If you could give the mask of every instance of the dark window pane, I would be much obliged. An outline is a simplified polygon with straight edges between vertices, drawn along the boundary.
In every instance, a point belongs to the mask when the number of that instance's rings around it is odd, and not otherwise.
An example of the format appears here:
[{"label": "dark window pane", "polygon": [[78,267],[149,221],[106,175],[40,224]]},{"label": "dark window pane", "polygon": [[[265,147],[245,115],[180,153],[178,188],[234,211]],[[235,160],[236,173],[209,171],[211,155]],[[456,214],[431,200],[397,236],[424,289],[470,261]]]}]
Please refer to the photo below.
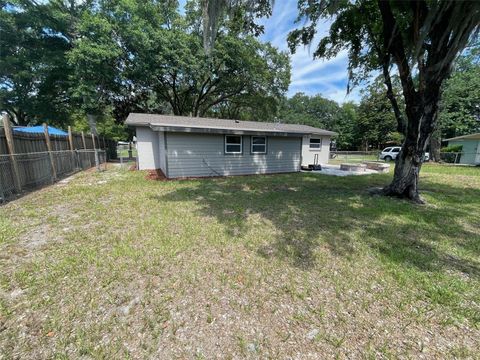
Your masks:
[{"label": "dark window pane", "polygon": [[252,148],[252,152],[255,153],[265,153],[265,145],[253,145]]},{"label": "dark window pane", "polygon": [[241,152],[241,148],[240,144],[232,145],[227,144],[226,148],[226,152]]},{"label": "dark window pane", "polygon": [[265,137],[252,137],[252,141],[254,145],[256,144],[261,145],[265,144],[266,140]]},{"label": "dark window pane", "polygon": [[310,140],[310,144],[320,144],[321,139],[317,139],[311,138]]},{"label": "dark window pane", "polygon": [[392,151],[392,152],[397,153],[401,150],[398,148],[394,148]]},{"label": "dark window pane", "polygon": [[226,138],[226,142],[229,144],[240,144],[241,142],[241,136],[227,136]]}]

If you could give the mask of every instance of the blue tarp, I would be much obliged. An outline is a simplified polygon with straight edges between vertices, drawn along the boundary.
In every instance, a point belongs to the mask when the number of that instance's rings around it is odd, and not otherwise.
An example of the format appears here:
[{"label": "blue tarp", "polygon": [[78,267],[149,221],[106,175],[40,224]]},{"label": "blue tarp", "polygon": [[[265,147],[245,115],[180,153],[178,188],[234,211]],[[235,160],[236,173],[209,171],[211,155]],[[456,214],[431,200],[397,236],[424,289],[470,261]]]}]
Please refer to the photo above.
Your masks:
[{"label": "blue tarp", "polygon": [[[14,131],[29,133],[44,133],[44,129],[43,126],[33,126],[29,127],[14,127],[13,130]],[[59,135],[68,136],[68,133],[62,130],[49,126],[48,125],[48,130],[50,135]]]}]

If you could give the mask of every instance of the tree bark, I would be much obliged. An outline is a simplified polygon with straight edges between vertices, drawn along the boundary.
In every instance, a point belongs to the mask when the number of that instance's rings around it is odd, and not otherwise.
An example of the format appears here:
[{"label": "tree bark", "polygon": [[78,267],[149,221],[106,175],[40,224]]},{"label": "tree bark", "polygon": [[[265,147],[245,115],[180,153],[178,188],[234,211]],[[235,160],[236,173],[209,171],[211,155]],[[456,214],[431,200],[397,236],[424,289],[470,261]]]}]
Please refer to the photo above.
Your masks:
[{"label": "tree bark", "polygon": [[383,189],[383,194],[389,196],[393,196],[401,198],[407,198],[418,203],[424,203],[420,196],[418,187],[419,177],[424,151],[425,144],[420,141],[416,143],[411,141],[406,141],[403,145],[401,151],[397,157],[394,173],[394,177],[391,183]]},{"label": "tree bark", "polygon": [[440,153],[441,143],[441,133],[440,129],[436,129],[432,134],[430,138],[430,159],[435,162],[437,162],[441,161]]},{"label": "tree bark", "polygon": [[97,122],[96,124],[97,116],[97,115],[92,114],[88,113],[87,116],[88,121],[91,133],[92,134],[96,136],[98,136],[97,131],[97,126],[96,128]]},{"label": "tree bark", "polygon": [[420,113],[408,122],[406,136],[401,151],[397,156],[394,173],[394,177],[390,185],[386,186],[383,190],[384,195],[407,198],[417,203],[424,203],[420,196],[418,186],[420,172],[423,161],[426,148],[432,132],[435,127],[437,120],[438,103],[440,94],[435,88],[432,93],[423,94],[424,104]]}]

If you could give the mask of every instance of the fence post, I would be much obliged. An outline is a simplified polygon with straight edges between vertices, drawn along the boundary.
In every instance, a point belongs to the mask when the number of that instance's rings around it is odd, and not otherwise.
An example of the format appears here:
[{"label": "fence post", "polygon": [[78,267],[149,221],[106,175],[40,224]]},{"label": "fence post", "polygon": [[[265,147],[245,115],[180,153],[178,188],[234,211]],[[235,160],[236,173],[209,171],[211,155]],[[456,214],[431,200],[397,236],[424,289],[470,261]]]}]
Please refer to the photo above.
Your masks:
[{"label": "fence post", "polygon": [[100,171],[99,157],[98,150],[96,146],[95,139],[95,135],[92,133],[91,135],[92,137],[94,153],[95,161],[95,165],[98,171]]},{"label": "fence post", "polygon": [[45,139],[50,160],[52,171],[53,181],[55,181],[57,177],[56,173],[55,162],[53,157],[51,144],[50,139],[50,137],[47,124],[45,123],[43,123],[44,132],[45,136]]},{"label": "fence post", "polygon": [[74,149],[73,136],[72,130],[71,126],[68,126],[68,133],[69,145],[71,152],[71,156],[73,165],[72,166],[72,171],[76,169],[77,169],[77,163]]},{"label": "fence post", "polygon": [[73,137],[71,126],[68,126],[68,135],[70,150],[72,151],[74,150]]},{"label": "fence post", "polygon": [[83,146],[84,151],[85,150],[87,149],[86,146],[85,136],[83,131],[82,130],[81,134]]},{"label": "fence post", "polygon": [[3,121],[7,143],[8,150],[10,155],[10,158],[12,163],[14,179],[14,185],[17,192],[22,190],[20,177],[17,160],[15,156],[15,149],[12,130],[8,114],[4,114]]}]

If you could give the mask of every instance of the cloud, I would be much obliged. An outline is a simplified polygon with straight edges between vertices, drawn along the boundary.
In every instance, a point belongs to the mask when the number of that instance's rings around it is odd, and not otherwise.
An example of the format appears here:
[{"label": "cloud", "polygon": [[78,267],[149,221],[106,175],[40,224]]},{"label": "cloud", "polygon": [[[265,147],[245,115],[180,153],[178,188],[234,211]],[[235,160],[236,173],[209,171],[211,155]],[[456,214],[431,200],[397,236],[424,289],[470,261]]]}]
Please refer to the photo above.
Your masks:
[{"label": "cloud", "polygon": [[[343,50],[334,58],[326,60],[318,59],[313,59],[313,54],[318,43],[319,39],[327,35],[330,27],[331,21],[325,20],[318,25],[317,32],[314,43],[310,46],[301,46],[297,48],[295,54],[291,55],[292,77],[292,81],[288,91],[288,96],[291,96],[298,92],[303,92],[310,95],[320,94],[323,96],[341,103],[348,101],[353,101],[358,102],[360,96],[356,93],[346,95],[346,91],[348,79],[348,55],[347,51]],[[287,37],[289,32],[303,25],[302,23],[295,23],[298,16],[297,4],[297,0],[288,0],[280,2],[275,2],[273,12],[271,17],[267,19],[261,19],[260,23],[264,26],[265,32],[262,36],[262,41],[268,41],[281,50],[288,50]]]}]

